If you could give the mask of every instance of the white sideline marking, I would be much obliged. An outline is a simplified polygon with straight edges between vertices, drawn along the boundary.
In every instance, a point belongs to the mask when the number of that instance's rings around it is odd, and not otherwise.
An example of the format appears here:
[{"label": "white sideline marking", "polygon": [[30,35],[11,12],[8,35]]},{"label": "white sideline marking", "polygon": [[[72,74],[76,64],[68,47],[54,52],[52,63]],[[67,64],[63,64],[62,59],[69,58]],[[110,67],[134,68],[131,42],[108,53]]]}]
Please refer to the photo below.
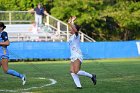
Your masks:
[{"label": "white sideline marking", "polygon": [[140,42],[136,42],[137,47],[138,51],[139,56],[140,54]]},{"label": "white sideline marking", "polygon": [[[48,79],[52,82],[50,84],[46,84],[39,87],[32,87],[24,89],[16,90],[5,90],[7,89],[3,90],[0,90],[0,92],[12,92],[25,91],[38,88],[43,88],[44,87],[53,85],[57,83],[57,81],[53,79]],[[21,92],[24,93],[33,93],[31,92]],[[45,78],[40,78],[42,77],[38,78],[39,79],[47,79]]]},{"label": "white sideline marking", "polygon": [[39,79],[44,79],[46,78],[38,77],[40,78],[36,78]]},{"label": "white sideline marking", "polygon": [[38,88],[42,88],[48,86],[53,85],[57,82],[53,79],[48,79],[52,82],[49,84],[48,84],[38,87],[33,87],[25,89],[21,89],[23,90],[27,90],[25,91]]}]

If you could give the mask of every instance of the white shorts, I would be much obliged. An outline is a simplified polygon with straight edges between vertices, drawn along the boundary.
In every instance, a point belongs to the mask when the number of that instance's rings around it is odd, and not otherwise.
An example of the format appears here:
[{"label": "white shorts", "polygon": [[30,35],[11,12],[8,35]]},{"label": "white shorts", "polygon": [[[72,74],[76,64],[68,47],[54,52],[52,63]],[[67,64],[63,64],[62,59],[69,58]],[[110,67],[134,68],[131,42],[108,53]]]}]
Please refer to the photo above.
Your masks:
[{"label": "white shorts", "polygon": [[71,62],[73,62],[78,59],[79,59],[82,64],[83,58],[81,57],[71,57],[70,60],[71,58]]}]

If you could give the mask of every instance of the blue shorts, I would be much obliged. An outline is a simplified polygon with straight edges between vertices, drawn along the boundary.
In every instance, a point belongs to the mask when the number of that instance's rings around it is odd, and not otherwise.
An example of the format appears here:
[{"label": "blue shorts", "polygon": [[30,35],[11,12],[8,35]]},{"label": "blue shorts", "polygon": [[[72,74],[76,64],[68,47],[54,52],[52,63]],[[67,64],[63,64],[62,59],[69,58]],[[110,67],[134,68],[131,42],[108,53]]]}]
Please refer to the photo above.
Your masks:
[{"label": "blue shorts", "polygon": [[0,59],[4,59],[2,58],[7,59],[9,59],[9,53],[7,49],[8,48],[0,47]]}]

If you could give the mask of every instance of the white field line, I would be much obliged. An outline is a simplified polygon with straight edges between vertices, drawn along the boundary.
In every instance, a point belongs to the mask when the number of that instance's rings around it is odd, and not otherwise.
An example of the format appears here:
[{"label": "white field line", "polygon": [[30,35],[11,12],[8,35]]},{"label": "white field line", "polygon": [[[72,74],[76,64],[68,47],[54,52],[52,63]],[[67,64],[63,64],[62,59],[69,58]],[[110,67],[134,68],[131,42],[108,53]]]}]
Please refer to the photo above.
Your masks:
[{"label": "white field line", "polygon": [[[30,87],[30,88],[20,89],[20,90],[7,90],[6,88],[5,90],[0,90],[0,92],[19,92],[19,91],[27,91],[32,89],[42,88],[47,86],[50,86],[56,84],[58,82],[55,80],[54,79],[49,79],[52,82],[50,84],[46,84],[38,87]],[[37,79],[46,79],[46,78],[41,78],[41,77]],[[22,93],[26,93],[26,92],[22,92]],[[27,92],[28,93],[28,92]],[[31,92],[30,93],[31,93]]]}]

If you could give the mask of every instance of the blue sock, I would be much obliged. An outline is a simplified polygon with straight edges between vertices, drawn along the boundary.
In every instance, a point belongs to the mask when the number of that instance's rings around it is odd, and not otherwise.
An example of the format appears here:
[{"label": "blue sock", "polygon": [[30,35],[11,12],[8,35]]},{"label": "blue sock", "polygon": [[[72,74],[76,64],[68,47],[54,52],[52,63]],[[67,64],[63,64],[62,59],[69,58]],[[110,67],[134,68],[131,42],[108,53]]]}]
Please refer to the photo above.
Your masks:
[{"label": "blue sock", "polygon": [[8,74],[21,78],[23,77],[23,75],[19,73],[14,70],[10,69],[8,69],[7,74]]}]

